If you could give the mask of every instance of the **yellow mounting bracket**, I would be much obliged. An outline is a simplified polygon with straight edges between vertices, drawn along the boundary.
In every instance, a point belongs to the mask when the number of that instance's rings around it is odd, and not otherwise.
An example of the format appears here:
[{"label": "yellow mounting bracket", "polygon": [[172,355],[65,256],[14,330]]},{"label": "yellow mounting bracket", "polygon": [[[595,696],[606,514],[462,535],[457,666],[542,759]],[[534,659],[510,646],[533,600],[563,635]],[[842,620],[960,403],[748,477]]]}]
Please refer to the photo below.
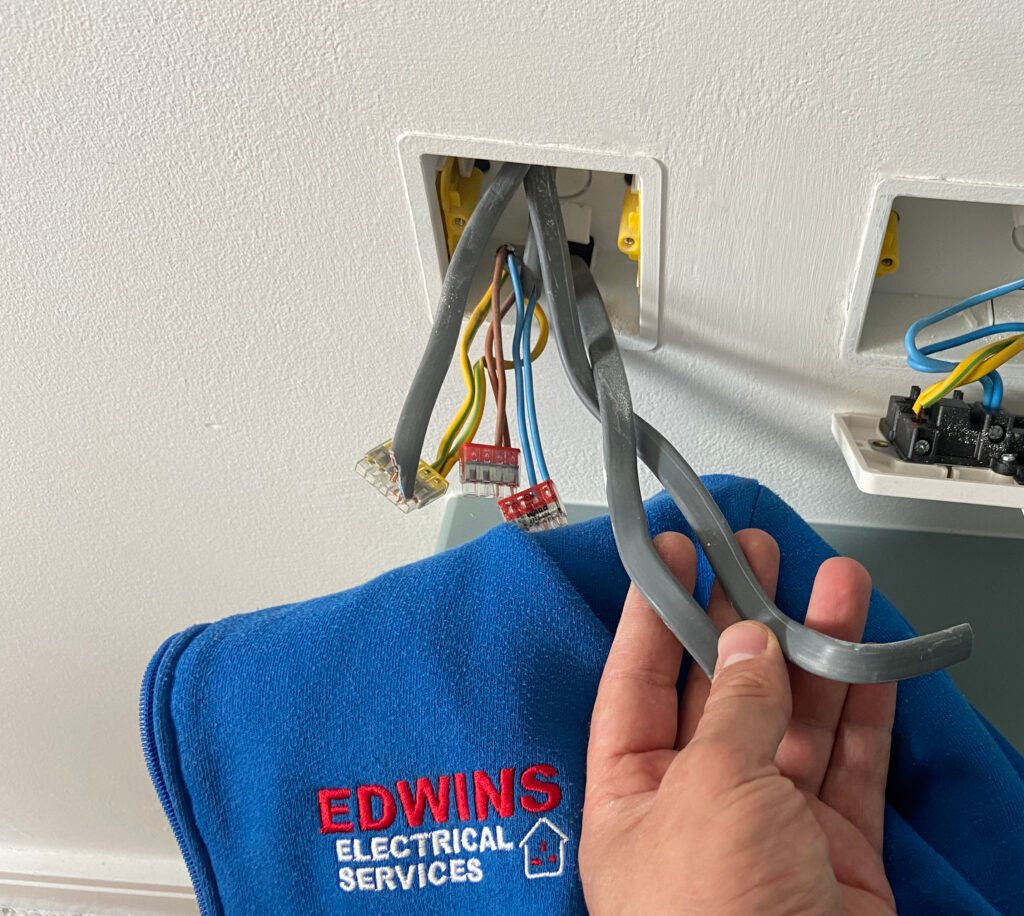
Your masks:
[{"label": "yellow mounting bracket", "polygon": [[464,177],[459,170],[457,157],[448,157],[437,177],[437,189],[448,255],[452,255],[461,237],[469,218],[479,199],[483,178],[483,172],[474,166],[468,177]]},{"label": "yellow mounting bracket", "polygon": [[900,267],[898,233],[899,213],[893,209],[890,214],[882,245],[879,261],[876,271],[876,278],[895,272]]},{"label": "yellow mounting bracket", "polygon": [[640,192],[635,181],[626,190],[623,201],[619,227],[617,244],[620,251],[625,254],[633,261],[639,261],[641,248],[640,225]]}]

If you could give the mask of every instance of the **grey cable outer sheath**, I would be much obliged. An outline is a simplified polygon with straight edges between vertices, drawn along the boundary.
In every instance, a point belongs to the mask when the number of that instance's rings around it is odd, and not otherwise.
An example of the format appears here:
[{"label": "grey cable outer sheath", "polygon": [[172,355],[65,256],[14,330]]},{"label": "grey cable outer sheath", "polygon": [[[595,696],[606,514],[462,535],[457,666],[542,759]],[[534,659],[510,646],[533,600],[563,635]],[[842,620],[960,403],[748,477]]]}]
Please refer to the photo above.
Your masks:
[{"label": "grey cable outer sheath", "polygon": [[392,455],[399,472],[399,483],[403,494],[407,499],[412,495],[427,428],[441,387],[450,367],[463,321],[471,282],[499,219],[530,168],[527,164],[506,163],[484,192],[468,221],[445,274],[438,306],[427,344],[403,405],[391,446]]},{"label": "grey cable outer sheath", "polygon": [[536,237],[531,223],[528,227],[527,238],[523,253],[522,285],[527,299],[538,297],[542,290],[542,286]]},{"label": "grey cable outer sheath", "polygon": [[[718,630],[693,597],[662,561],[652,542],[643,504],[637,467],[636,430],[627,376],[603,304],[592,297],[585,302],[580,300],[579,324],[592,366],[603,433],[606,492],[615,540],[626,571],[653,608],[705,672],[711,677],[717,656]],[[566,315],[562,308],[554,308],[552,322],[561,351],[564,342]]]},{"label": "grey cable outer sheath", "polygon": [[[966,623],[936,633],[888,644],[854,643],[830,637],[800,625],[777,608],[758,583],[720,510],[692,469],[664,437],[639,416],[635,417],[638,454],[662,482],[692,527],[720,582],[741,616],[767,624],[778,637],[787,657],[801,668],[827,678],[852,683],[874,683],[898,680],[932,672],[968,658],[971,652],[972,630]],[[549,170],[534,166],[525,181],[531,219],[537,229],[543,278],[550,312],[566,316],[576,314],[576,300],[561,215],[554,192],[554,182]],[[565,349],[559,348],[573,389],[592,413],[601,416],[594,381],[577,327],[565,329]],[[584,264],[576,273],[583,295],[595,297],[607,319],[602,300]]]},{"label": "grey cable outer sheath", "polygon": [[[638,434],[645,455],[653,445],[655,462],[646,461],[687,516],[726,591],[741,615],[762,621],[776,632],[788,658],[800,667],[823,676],[852,683],[871,683],[901,679],[927,673],[968,658],[973,637],[969,625],[964,624],[943,631],[890,644],[865,644],[838,640],[802,626],[777,609],[753,573],[717,505],[692,469],[659,432],[637,416]],[[583,263],[577,272],[581,323],[600,310],[607,336],[613,333],[599,293],[587,268]],[[744,614],[744,608],[755,608],[754,614]]]}]

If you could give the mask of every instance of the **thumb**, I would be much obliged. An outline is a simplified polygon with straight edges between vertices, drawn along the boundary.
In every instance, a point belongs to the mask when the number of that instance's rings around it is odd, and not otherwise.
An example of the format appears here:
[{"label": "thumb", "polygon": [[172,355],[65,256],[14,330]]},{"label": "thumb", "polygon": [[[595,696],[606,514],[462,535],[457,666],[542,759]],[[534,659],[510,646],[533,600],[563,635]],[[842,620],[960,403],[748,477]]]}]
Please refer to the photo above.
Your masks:
[{"label": "thumb", "polygon": [[774,634],[764,625],[751,621],[742,621],[727,628],[719,637],[718,660],[703,714],[692,741],[728,748],[735,754],[733,758],[745,771],[750,772],[772,762],[788,726],[791,714],[791,696],[788,672],[781,648]]}]

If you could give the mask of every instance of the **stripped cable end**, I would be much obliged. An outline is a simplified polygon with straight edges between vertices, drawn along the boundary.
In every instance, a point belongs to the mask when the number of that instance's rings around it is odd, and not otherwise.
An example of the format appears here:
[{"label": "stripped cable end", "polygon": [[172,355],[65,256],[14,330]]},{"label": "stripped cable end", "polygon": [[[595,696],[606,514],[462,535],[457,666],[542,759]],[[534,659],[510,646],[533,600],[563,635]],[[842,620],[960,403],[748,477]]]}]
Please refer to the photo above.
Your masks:
[{"label": "stripped cable end", "polygon": [[549,479],[498,501],[498,505],[505,520],[513,522],[526,531],[545,530],[564,526],[569,523],[553,482]]},{"label": "stripped cable end", "polygon": [[495,446],[471,442],[461,446],[459,453],[460,479],[463,493],[472,496],[495,498],[512,495],[519,486],[520,464],[520,451],[516,448]]},{"label": "stripped cable end", "polygon": [[390,449],[390,440],[367,452],[356,464],[355,471],[403,512],[407,513],[425,506],[444,495],[448,486],[447,481],[431,466],[422,460],[419,461],[412,498],[406,499],[402,494],[399,482],[399,474]]}]

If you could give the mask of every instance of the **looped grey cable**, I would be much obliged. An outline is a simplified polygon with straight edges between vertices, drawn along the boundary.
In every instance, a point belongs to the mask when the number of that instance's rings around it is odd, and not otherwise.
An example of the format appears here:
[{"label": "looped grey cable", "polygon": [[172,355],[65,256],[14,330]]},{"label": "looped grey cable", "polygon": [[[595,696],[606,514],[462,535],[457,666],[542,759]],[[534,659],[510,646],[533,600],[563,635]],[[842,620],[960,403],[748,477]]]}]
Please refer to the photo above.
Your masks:
[{"label": "looped grey cable", "polygon": [[[898,680],[936,671],[970,656],[973,634],[966,623],[936,633],[888,644],[854,643],[830,637],[800,625],[777,608],[759,584],[722,513],[693,470],[661,434],[636,415],[636,446],[641,458],[660,479],[692,527],[719,581],[740,615],[766,624],[775,632],[787,657],[801,668],[827,678],[854,683],[872,683]],[[549,309],[559,319],[553,322],[565,370],[578,397],[598,418],[602,418],[595,378],[580,336],[576,298],[561,214],[550,168],[533,167],[524,180]],[[598,354],[605,366],[621,360],[600,294],[587,267],[578,261],[576,274],[583,309],[592,320],[609,325],[601,339],[612,343]],[[679,637],[706,671],[715,664],[702,644],[691,647],[686,638]]]},{"label": "looped grey cable", "polygon": [[452,361],[464,316],[471,282],[500,217],[529,169],[527,164],[506,163],[481,196],[454,251],[444,278],[437,311],[427,344],[403,405],[391,446],[392,455],[399,472],[399,484],[404,497],[412,496],[426,431],[439,393]]},{"label": "looped grey cable", "polygon": [[[661,559],[651,540],[641,493],[637,468],[636,432],[628,381],[612,330],[602,304],[580,309],[580,326],[592,365],[603,432],[606,492],[615,540],[624,566],[631,579],[666,625],[710,677],[713,672],[717,653],[718,630],[688,590],[683,586]],[[558,307],[552,309],[551,319],[560,352],[564,350],[567,315]]]}]

